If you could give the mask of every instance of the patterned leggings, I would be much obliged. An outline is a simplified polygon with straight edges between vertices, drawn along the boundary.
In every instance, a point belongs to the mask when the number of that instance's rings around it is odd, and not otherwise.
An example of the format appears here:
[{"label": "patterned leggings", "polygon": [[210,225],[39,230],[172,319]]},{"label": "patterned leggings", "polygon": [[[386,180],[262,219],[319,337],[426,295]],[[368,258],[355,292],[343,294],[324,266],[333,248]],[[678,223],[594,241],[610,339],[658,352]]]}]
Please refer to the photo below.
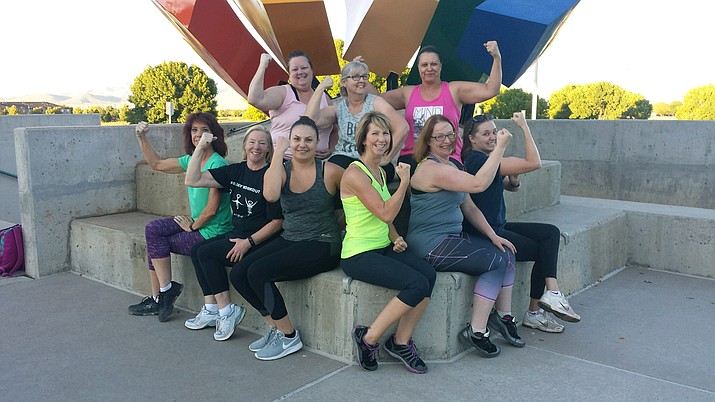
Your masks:
[{"label": "patterned leggings", "polygon": [[495,301],[501,289],[513,286],[515,275],[515,257],[511,250],[505,248],[505,252],[500,251],[492,242],[484,237],[462,233],[458,235],[449,235],[424,257],[437,271],[446,272],[462,272],[474,276],[478,276],[474,290],[475,295],[491,301]]},{"label": "patterned leggings", "polygon": [[145,234],[147,247],[148,265],[150,270],[154,270],[151,260],[170,257],[171,252],[178,254],[189,256],[193,246],[205,240],[199,231],[189,232],[184,231],[175,221],[173,217],[167,217],[154,220],[148,223],[145,228]]}]

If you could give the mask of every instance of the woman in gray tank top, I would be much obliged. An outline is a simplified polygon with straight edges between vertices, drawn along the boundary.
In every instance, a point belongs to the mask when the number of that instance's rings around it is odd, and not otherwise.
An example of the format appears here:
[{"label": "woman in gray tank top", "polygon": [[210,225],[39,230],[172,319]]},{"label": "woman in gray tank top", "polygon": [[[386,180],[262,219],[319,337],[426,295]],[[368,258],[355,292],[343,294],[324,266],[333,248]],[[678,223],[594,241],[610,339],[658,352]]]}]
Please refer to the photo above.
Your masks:
[{"label": "woman in gray tank top", "polygon": [[[270,327],[266,334],[248,346],[258,360],[275,360],[300,350],[303,345],[298,331],[291,322],[282,297],[275,283],[303,279],[334,269],[339,264],[341,239],[334,204],[343,170],[337,165],[317,159],[315,153],[318,142],[318,129],[314,122],[306,117],[302,117],[291,127],[289,139],[278,137],[270,166],[264,176],[263,194],[267,202],[280,201],[284,218],[283,233],[240,261],[231,271],[231,282],[237,290],[264,318]],[[283,163],[282,157],[288,146],[288,140],[292,151],[292,159]]]},{"label": "woman in gray tank top", "polygon": [[[433,115],[426,122],[415,144],[414,155],[419,163],[411,180],[411,213],[407,238],[411,250],[432,264],[437,271],[448,272],[461,272],[478,277],[474,290],[474,304],[471,318],[459,337],[474,347],[483,357],[496,357],[501,350],[489,340],[490,328],[501,333],[508,342],[522,348],[525,344],[517,334],[516,325],[511,314],[511,294],[515,271],[515,248],[509,241],[495,234],[493,230],[467,193],[478,193],[487,188],[496,173],[505,148],[512,135],[503,129],[497,137],[497,147],[480,171],[473,175],[465,172],[461,163],[449,157],[454,151],[457,136],[456,129],[448,118],[442,115]],[[483,233],[485,237],[463,233],[461,223],[465,218]],[[496,300],[497,311],[491,312]]]},{"label": "woman in gray tank top", "polygon": [[393,147],[391,151],[383,157],[381,164],[389,182],[394,178],[395,169],[391,162],[401,149],[407,134],[408,128],[406,120],[398,113],[383,99],[367,91],[372,85],[368,82],[369,76],[369,68],[365,63],[358,61],[351,61],[342,68],[340,82],[345,92],[345,96],[335,105],[319,109],[320,100],[322,93],[333,85],[333,80],[329,75],[318,85],[307,107],[306,115],[314,119],[320,128],[329,127],[337,122],[339,128],[337,144],[333,153],[329,160],[345,169],[354,161],[359,159],[355,138],[356,129],[361,118],[368,112],[373,110],[385,114],[388,118],[392,127]]}]

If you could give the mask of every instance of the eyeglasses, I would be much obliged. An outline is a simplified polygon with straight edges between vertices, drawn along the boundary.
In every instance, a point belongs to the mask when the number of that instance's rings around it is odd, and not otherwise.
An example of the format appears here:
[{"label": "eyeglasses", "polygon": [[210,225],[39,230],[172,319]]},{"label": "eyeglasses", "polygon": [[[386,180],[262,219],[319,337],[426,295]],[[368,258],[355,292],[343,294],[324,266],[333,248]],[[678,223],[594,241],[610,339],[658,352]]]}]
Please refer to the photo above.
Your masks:
[{"label": "eyeglasses", "polygon": [[443,142],[448,138],[449,140],[453,140],[456,138],[456,134],[455,132],[451,132],[451,133],[436,135],[438,136],[432,136],[430,137],[438,142]]},{"label": "eyeglasses", "polygon": [[361,79],[365,80],[366,82],[369,78],[369,76],[368,74],[365,74],[361,75],[357,75],[347,76],[354,81],[358,81]]},{"label": "eyeglasses", "polygon": [[465,133],[471,134],[475,124],[482,123],[482,122],[494,120],[494,116],[491,114],[486,113],[488,114],[482,114],[474,116],[465,124]]}]

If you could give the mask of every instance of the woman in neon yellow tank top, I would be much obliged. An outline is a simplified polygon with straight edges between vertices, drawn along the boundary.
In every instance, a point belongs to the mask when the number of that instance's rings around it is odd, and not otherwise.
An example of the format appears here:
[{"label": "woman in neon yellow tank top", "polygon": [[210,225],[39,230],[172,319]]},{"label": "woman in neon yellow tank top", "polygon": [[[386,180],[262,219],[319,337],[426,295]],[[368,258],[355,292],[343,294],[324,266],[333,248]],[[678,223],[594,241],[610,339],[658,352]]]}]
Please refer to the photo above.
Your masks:
[{"label": "woman in neon yellow tank top", "polygon": [[429,300],[437,276],[431,265],[412,253],[405,253],[407,244],[391,223],[400,208],[409,184],[409,165],[400,162],[396,170],[400,180],[399,188],[392,197],[388,191],[384,172],[380,166],[380,159],[392,149],[390,121],[384,114],[372,111],[365,114],[359,122],[355,133],[357,150],[361,158],[351,163],[343,175],[340,186],[341,196],[347,226],[341,256],[341,266],[346,274],[358,280],[400,291],[387,305],[370,326],[356,325],[352,332],[358,363],[366,370],[376,370],[380,338],[394,322],[399,321],[396,332],[387,339],[385,346],[387,353],[401,361],[409,371],[416,373],[427,373],[427,367],[419,355],[411,336]]}]

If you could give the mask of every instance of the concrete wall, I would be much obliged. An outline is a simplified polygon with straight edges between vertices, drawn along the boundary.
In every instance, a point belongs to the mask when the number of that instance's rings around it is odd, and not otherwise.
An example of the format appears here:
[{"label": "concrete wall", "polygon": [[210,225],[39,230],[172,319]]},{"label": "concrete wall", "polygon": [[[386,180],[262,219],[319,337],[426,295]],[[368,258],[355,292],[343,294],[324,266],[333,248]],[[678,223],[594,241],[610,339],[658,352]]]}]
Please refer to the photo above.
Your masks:
[{"label": "concrete wall", "polygon": [[[629,120],[604,121],[552,120],[528,120],[543,159],[560,161],[562,165],[561,194],[570,195],[715,209],[715,155],[713,151],[715,143],[715,121],[651,121]],[[514,134],[514,145],[510,145],[507,155],[516,152],[523,155],[523,139],[520,132],[511,121],[499,121],[498,126],[508,127]]]},{"label": "concrete wall", "polygon": [[[0,116],[0,170],[13,174],[17,176],[14,128],[22,127],[59,126],[79,126],[100,125],[100,118],[98,114],[87,114],[83,115],[10,115]],[[20,222],[20,205],[18,193],[18,179],[0,173],[0,220],[18,223]]]}]

